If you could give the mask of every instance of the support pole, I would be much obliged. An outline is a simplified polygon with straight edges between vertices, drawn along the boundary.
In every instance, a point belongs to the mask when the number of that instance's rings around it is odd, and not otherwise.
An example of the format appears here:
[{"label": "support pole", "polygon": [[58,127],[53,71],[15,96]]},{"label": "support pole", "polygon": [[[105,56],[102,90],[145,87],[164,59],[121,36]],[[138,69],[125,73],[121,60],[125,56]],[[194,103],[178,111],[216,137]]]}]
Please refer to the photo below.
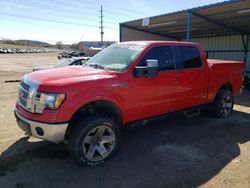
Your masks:
[{"label": "support pole", "polygon": [[101,33],[100,31],[101,37],[101,47],[103,47],[103,36],[104,34],[103,27],[104,29],[103,24],[103,16],[104,18],[103,13],[103,7],[101,4],[100,17],[100,21],[101,27],[100,25]]},{"label": "support pole", "polygon": [[207,60],[209,57],[209,53],[210,52],[206,51],[206,56]]},{"label": "support pole", "polygon": [[248,46],[249,42],[249,34],[246,35],[246,37],[245,39],[245,35],[242,34],[241,37],[242,37],[242,41],[244,49],[244,62],[246,65],[247,62],[248,50],[249,44]]},{"label": "support pole", "polygon": [[192,12],[190,11],[188,12],[187,23],[187,32],[186,41],[189,42],[191,37],[191,22]]},{"label": "support pole", "polygon": [[119,42],[122,42],[122,24],[120,22],[119,27]]},{"label": "support pole", "polygon": [[244,60],[246,66],[247,63],[247,61],[249,46],[249,34],[247,35],[246,44],[245,56]]}]

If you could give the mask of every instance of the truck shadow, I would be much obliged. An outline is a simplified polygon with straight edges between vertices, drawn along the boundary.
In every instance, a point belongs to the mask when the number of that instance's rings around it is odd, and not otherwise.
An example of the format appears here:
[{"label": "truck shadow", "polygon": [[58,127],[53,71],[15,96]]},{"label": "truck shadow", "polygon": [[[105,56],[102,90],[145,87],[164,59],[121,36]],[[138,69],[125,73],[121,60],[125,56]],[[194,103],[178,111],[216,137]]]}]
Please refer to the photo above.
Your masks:
[{"label": "truck shadow", "polygon": [[235,100],[235,104],[247,107],[250,107],[250,90],[244,89],[243,88],[242,93],[241,95],[236,97]]},{"label": "truck shadow", "polygon": [[4,175],[4,182],[10,182],[12,176],[18,177],[25,173],[24,179],[16,178],[16,181],[12,181],[13,185],[20,183],[24,185],[28,184],[32,187],[40,184],[44,187],[48,186],[57,187],[143,187],[196,187],[202,185],[215,176],[241,153],[239,145],[250,141],[250,114],[234,111],[232,115],[226,119],[216,119],[202,112],[201,116],[189,119],[181,115],[169,117],[163,120],[153,122],[149,125],[123,131],[123,143],[118,153],[110,160],[101,166],[81,168],[77,166],[69,156],[66,146],[62,145],[57,145],[45,142],[37,143],[31,143],[24,139],[19,140],[3,153],[1,157],[6,156],[12,149],[16,149],[23,144],[30,146],[43,143],[43,146],[31,152],[26,153],[18,159],[2,166],[0,173],[0,180]]},{"label": "truck shadow", "polygon": [[26,136],[21,138],[13,144],[0,155],[0,171],[1,173],[1,169],[8,167],[9,165],[12,167],[16,166],[19,162],[30,160],[34,158],[38,158],[55,159],[63,160],[71,156],[70,155],[69,153],[68,153],[64,144],[55,144],[48,142],[45,141],[29,142],[29,138],[30,137]]}]

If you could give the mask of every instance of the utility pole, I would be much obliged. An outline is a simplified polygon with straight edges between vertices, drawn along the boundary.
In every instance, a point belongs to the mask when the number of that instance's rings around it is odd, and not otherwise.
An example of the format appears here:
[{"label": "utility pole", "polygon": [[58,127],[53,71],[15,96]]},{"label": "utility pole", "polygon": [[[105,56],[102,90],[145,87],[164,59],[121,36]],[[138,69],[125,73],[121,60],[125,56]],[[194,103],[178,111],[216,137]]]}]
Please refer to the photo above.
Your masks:
[{"label": "utility pole", "polygon": [[101,33],[101,45],[103,48],[103,36],[104,34],[103,27],[104,29],[103,24],[103,16],[104,18],[103,13],[103,7],[101,4],[100,17],[101,21],[100,22],[101,26],[100,27],[101,31],[100,35]]}]

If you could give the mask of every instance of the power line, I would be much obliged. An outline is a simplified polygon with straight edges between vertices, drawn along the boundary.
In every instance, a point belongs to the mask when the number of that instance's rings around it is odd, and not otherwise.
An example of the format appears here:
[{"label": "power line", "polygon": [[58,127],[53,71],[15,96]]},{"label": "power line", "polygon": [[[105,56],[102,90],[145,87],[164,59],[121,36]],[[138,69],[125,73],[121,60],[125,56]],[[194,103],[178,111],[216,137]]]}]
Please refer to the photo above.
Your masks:
[{"label": "power line", "polygon": [[[116,12],[120,14],[121,14],[121,12],[125,13],[127,15],[131,15],[132,12],[135,15],[141,16],[141,13],[137,11],[127,10],[119,8],[120,7],[110,6],[109,4],[105,4],[101,3],[106,9],[110,8],[112,11],[110,12]],[[84,1],[79,1],[83,4],[91,5],[92,7],[96,7],[99,5],[96,3]],[[54,4],[53,3],[53,7],[64,7],[60,5],[62,4],[57,3],[56,5]],[[75,6],[71,6],[69,7],[66,8],[77,9],[79,9]],[[37,4],[38,2],[23,0],[24,1],[33,3]],[[48,6],[46,5],[51,5],[44,3],[39,2],[40,5],[43,5],[41,4]],[[55,2],[56,0],[52,1],[50,2]],[[58,2],[62,3],[59,1],[58,1]],[[86,10],[85,8],[84,11]],[[139,6],[138,8],[140,8]],[[66,2],[67,4],[67,1]],[[107,7],[109,8],[106,8]]]},{"label": "power line", "polygon": [[[85,24],[74,22],[63,21],[59,20],[49,19],[41,18],[29,16],[18,15],[14,14],[4,13],[0,13],[2,15],[4,15],[14,17],[21,18],[19,17],[23,18],[35,20],[50,22],[56,23],[67,24],[74,25],[78,25],[79,27],[79,25],[88,27],[92,27],[96,28],[99,26],[90,24]],[[112,27],[108,27],[109,29],[113,29],[116,30],[117,28]]]},{"label": "power line", "polygon": [[[19,18],[15,17],[15,18],[11,16],[3,15],[5,16],[1,18],[8,17],[8,21],[16,23],[17,22],[19,23],[17,24],[26,24],[34,26],[34,25],[37,26],[42,27],[48,29],[48,28],[51,29],[60,29],[60,30],[64,28],[66,28],[61,25],[53,25],[53,27],[51,27],[51,25],[46,24],[39,22],[40,23],[34,22],[29,22],[29,20],[27,20],[27,21],[21,18]],[[79,25],[75,25],[75,27],[84,27],[86,26]],[[17,21],[16,18],[21,20],[20,22],[19,20]]]},{"label": "power line", "polygon": [[[81,14],[83,9],[81,9],[78,8],[74,6],[58,6],[58,3],[57,5],[49,4],[45,4],[43,3],[30,1],[22,0],[22,4],[20,4],[19,5],[20,1],[10,0],[5,0],[5,2],[10,2],[15,3],[15,7],[18,4],[19,6],[26,5],[34,7],[36,7],[48,10],[57,10],[61,12],[63,12],[63,8],[64,10],[65,8],[69,10],[70,9],[73,11],[71,12],[81,11]],[[88,9],[84,10],[88,12],[91,10]],[[93,13],[92,10],[91,13]]]},{"label": "power line", "polygon": [[[73,13],[80,11],[84,10],[84,12],[88,12],[93,13],[93,11],[91,11],[88,9],[80,8],[69,6],[58,6],[58,4],[54,5],[55,4],[46,4],[38,2],[29,1],[23,0],[21,5],[28,5],[28,6],[40,8],[45,9],[53,10],[57,11],[61,13],[69,13],[67,12],[63,12],[62,9],[68,8],[66,9],[71,9]],[[112,12],[116,12],[118,13],[115,13],[116,17],[125,18],[123,19],[128,19],[128,15],[131,15],[132,11],[127,11],[120,9],[116,7],[109,6],[107,7],[112,7],[112,10],[108,11],[109,13],[106,14],[108,18],[114,18],[114,14],[112,14]],[[20,2],[13,0],[5,0],[6,2],[10,2],[15,3],[15,5]],[[141,14],[137,12],[136,12],[132,14],[136,14],[139,16],[141,16]],[[110,21],[105,21],[108,23],[117,23],[112,21],[108,20]],[[85,3],[93,5],[97,5],[92,3],[87,2],[83,2]],[[78,18],[81,19],[83,18]]]},{"label": "power line", "polygon": [[[51,10],[55,11],[59,13],[63,16],[65,17],[66,16],[68,17],[77,19],[81,20],[85,17],[71,16],[73,15],[68,13],[76,13],[76,10],[72,11],[62,11],[62,8],[61,8],[54,6],[48,6],[44,4],[35,3],[27,1],[25,1],[23,0],[22,4],[21,4],[18,6],[28,7],[26,6],[30,7],[34,8],[34,7],[42,9],[45,9],[50,11]],[[5,2],[13,3],[17,4],[18,2],[14,0],[8,0]],[[114,24],[118,24],[118,22],[110,21],[105,21],[108,23],[113,25]],[[88,21],[90,20],[97,21],[97,19],[94,19],[89,16],[88,17]],[[93,13],[93,11],[87,10],[87,12],[89,12]],[[59,15],[57,14],[56,16],[58,17]],[[78,8],[77,11],[79,10]],[[85,9],[84,11],[86,11]],[[51,14],[50,15],[51,17]]]}]

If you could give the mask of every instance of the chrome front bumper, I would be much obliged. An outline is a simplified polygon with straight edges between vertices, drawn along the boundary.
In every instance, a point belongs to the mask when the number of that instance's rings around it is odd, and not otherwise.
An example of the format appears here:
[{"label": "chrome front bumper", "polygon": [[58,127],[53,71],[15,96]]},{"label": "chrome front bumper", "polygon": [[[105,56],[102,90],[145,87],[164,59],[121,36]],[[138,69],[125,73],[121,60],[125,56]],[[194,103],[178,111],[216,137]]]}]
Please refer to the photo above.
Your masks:
[{"label": "chrome front bumper", "polygon": [[49,141],[56,143],[59,143],[64,141],[65,135],[68,125],[68,123],[58,124],[43,123],[30,120],[26,118],[21,115],[16,111],[15,110],[15,114],[18,125],[21,129],[31,136]]}]

